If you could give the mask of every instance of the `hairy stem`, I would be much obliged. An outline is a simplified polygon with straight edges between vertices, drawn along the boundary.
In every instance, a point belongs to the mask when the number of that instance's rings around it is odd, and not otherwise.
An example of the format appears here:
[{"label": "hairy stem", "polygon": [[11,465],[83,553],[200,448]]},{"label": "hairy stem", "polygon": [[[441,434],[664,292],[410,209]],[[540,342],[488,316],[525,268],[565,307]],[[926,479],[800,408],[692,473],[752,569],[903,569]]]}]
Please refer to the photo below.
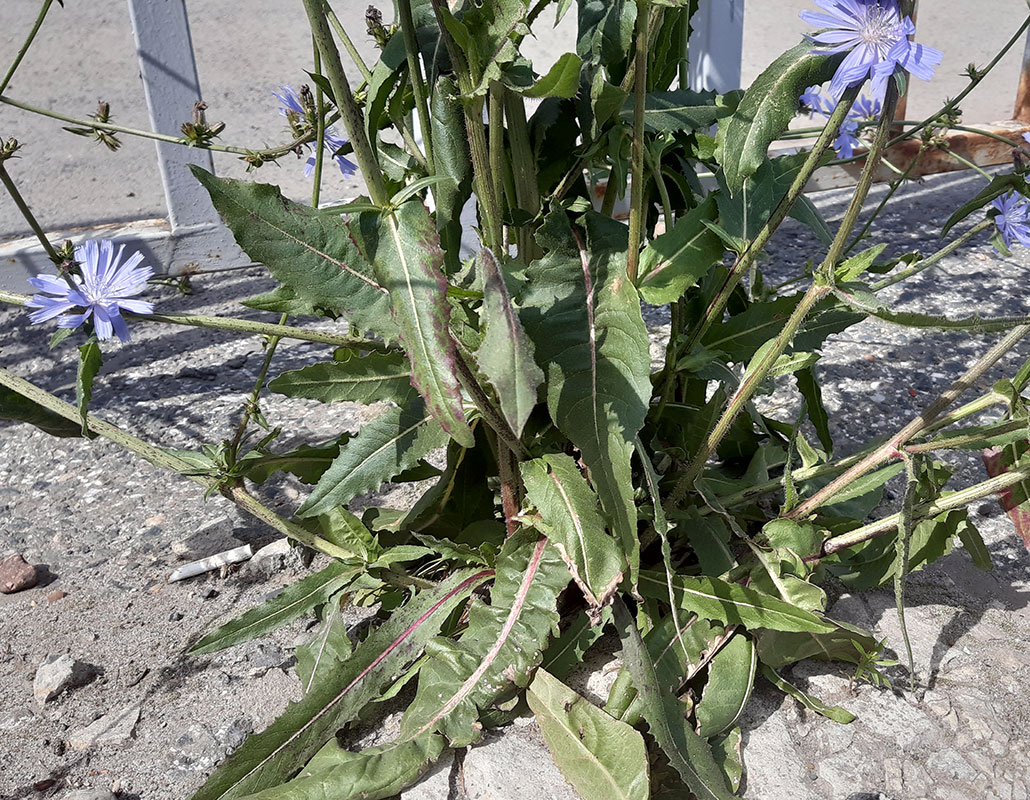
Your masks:
[{"label": "hairy stem", "polygon": [[[918,521],[934,518],[945,512],[964,507],[980,499],[994,495],[1030,478],[1030,467],[1023,467],[1012,470],[963,490],[957,491],[940,498],[934,502],[917,505],[914,509],[914,514]],[[825,540],[822,550],[823,555],[831,555],[896,530],[902,516],[899,512],[863,526],[847,533]]]},{"label": "hairy stem", "polygon": [[323,0],[303,0],[313,36],[318,46],[343,124],[354,151],[354,155],[369,192],[369,196],[375,204],[384,207],[389,203],[389,195],[373,149],[366,133],[362,115],[355,101],[337,48],[328,23]]},{"label": "hairy stem", "polygon": [[1023,325],[1014,329],[981,358],[919,415],[912,420],[899,432],[857,464],[806,500],[785,517],[793,519],[805,519],[828,500],[841,491],[852,482],[879,466],[894,456],[904,444],[923,431],[964,392],[973,385],[1010,350],[1030,332],[1030,325]]},{"label": "hairy stem", "polygon": [[426,86],[419,58],[419,50],[411,7],[411,0],[396,0],[401,29],[404,39],[410,78],[415,102],[415,106],[418,116],[429,174],[435,175],[435,163],[432,140],[431,119],[429,115]]},{"label": "hairy stem", "polygon": [[[313,141],[313,134],[305,134],[289,143],[270,148],[255,149],[204,142],[191,142],[185,138],[109,123],[103,123],[96,120],[77,118],[0,95],[0,103],[81,127],[119,133],[163,142],[213,151],[231,153],[243,156],[256,156],[266,160],[273,160],[293,151],[298,147]],[[331,118],[330,123],[336,120]]]}]

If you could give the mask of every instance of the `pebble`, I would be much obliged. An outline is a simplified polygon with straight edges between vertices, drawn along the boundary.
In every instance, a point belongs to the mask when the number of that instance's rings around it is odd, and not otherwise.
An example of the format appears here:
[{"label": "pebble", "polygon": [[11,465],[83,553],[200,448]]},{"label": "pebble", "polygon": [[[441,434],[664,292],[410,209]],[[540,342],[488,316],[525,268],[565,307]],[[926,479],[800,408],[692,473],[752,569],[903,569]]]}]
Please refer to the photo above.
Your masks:
[{"label": "pebble", "polygon": [[70,655],[48,655],[37,670],[33,682],[33,695],[41,707],[69,689],[82,685],[94,676],[95,670],[87,664],[74,660]]},{"label": "pebble", "polygon": [[311,562],[311,552],[307,548],[291,546],[289,539],[283,538],[263,547],[256,551],[247,566],[248,572],[255,573],[267,578],[286,570],[299,570],[305,568]]},{"label": "pebble", "polygon": [[53,603],[58,601],[68,596],[68,593],[61,590],[54,590],[47,595],[48,602]]},{"label": "pebble", "polygon": [[135,728],[140,716],[140,705],[130,705],[118,711],[110,713],[101,717],[86,727],[72,733],[69,739],[69,744],[74,751],[81,752],[95,746],[123,744],[134,736]]},{"label": "pebble", "polygon": [[32,588],[37,584],[39,577],[36,567],[27,563],[20,554],[14,554],[4,559],[0,564],[0,592],[10,594]]},{"label": "pebble", "polygon": [[77,789],[60,796],[57,800],[116,800],[116,796],[106,789]]}]

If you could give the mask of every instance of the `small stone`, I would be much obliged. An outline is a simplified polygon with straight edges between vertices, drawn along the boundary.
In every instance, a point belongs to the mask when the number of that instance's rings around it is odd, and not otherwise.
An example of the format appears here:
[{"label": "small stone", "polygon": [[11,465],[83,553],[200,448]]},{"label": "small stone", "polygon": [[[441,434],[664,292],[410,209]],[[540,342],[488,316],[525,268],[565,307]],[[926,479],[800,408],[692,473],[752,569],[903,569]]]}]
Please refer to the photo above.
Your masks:
[{"label": "small stone", "polygon": [[184,614],[177,611],[173,611],[169,616],[169,622],[176,622],[180,621],[184,618]]},{"label": "small stone", "polygon": [[10,594],[32,588],[37,584],[39,576],[36,567],[27,563],[21,555],[17,554],[8,557],[0,563],[0,592]]},{"label": "small stone", "polygon": [[58,601],[69,595],[68,593],[58,589],[51,592],[47,595],[48,602],[53,603]]},{"label": "small stone", "polygon": [[309,565],[313,554],[306,548],[292,546],[287,538],[283,538],[261,548],[255,552],[247,566],[249,572],[258,574],[266,578],[287,570],[299,571]]},{"label": "small stone", "polygon": [[81,752],[95,746],[123,744],[135,735],[135,727],[140,717],[140,705],[132,705],[103,716],[96,720],[88,726],[73,733],[69,738],[69,744],[73,750]]},{"label": "small stone", "polygon": [[25,707],[11,709],[0,713],[0,731],[8,731],[16,729],[25,723],[31,721],[34,715],[30,708]]},{"label": "small stone", "polygon": [[233,534],[232,523],[228,517],[222,516],[205,524],[192,533],[178,540],[172,542],[171,549],[180,559],[189,561],[196,560],[238,547],[241,543]]},{"label": "small stone", "polygon": [[218,597],[220,593],[216,589],[212,588],[206,591],[203,595],[203,599],[207,600],[210,599],[214,599]]},{"label": "small stone", "polygon": [[40,706],[55,698],[66,690],[80,686],[89,681],[95,673],[95,669],[89,665],[75,660],[67,654],[58,656],[54,655],[47,656],[36,672],[33,684],[33,694]]},{"label": "small stone", "polygon": [[69,792],[61,796],[58,800],[116,800],[115,794],[105,789],[95,788],[97,789],[80,789]]}]

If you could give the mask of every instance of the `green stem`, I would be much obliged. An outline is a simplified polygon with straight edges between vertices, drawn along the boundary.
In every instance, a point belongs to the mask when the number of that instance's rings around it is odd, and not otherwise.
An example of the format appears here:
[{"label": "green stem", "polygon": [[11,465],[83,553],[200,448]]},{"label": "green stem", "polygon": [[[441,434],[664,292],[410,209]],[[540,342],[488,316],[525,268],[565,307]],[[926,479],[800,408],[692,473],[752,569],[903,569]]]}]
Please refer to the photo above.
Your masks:
[{"label": "green stem", "polygon": [[975,171],[987,180],[990,181],[994,178],[977,164],[959,155],[949,148],[943,146],[939,146],[940,150],[968,168]]},{"label": "green stem", "polygon": [[[411,0],[396,0],[401,29],[405,44],[409,73],[425,151],[425,156],[430,176],[435,174],[435,163],[432,139],[432,129],[427,100],[428,95],[419,57],[419,49],[411,7]],[[370,78],[365,79],[370,82]]]},{"label": "green stem", "polygon": [[[324,113],[324,98],[322,89],[316,84],[315,94],[316,106],[316,123],[315,166],[313,176],[312,201],[312,207],[317,210],[319,203],[324,160],[325,124]],[[321,74],[321,58],[317,44],[312,38],[314,70],[316,74]],[[280,324],[285,322],[286,316],[284,315]]]},{"label": "green stem", "polygon": [[[523,98],[515,93],[505,89],[505,115],[508,125],[507,129],[510,148],[517,206],[535,219],[540,211],[540,200],[535,161],[533,154]],[[533,238],[534,225],[525,225],[519,227],[519,257],[527,264],[541,256],[542,252]]]},{"label": "green stem", "polygon": [[660,161],[656,163],[649,150],[645,149],[645,160],[654,182],[657,188],[662,206],[665,226],[665,230],[668,231],[674,227],[676,220],[667,186],[662,173]]},{"label": "green stem", "polygon": [[702,319],[691,334],[684,350],[689,354],[701,340],[711,325],[721,317],[731,294],[741,279],[749,270],[782,222],[786,219],[790,211],[801,195],[819,165],[823,155],[830,146],[858,94],[858,88],[853,88],[846,92],[831,115],[786,194],[776,207],[769,219],[731,269],[722,287],[711,302]]},{"label": "green stem", "polygon": [[353,149],[354,155],[369,192],[369,196],[376,205],[386,208],[390,198],[374,152],[367,135],[361,113],[355,101],[337,48],[331,32],[322,0],[303,0],[312,32],[326,69],[327,77],[332,88],[342,121]]},{"label": "green stem", "polygon": [[482,116],[483,106],[482,100],[473,96],[480,76],[472,74],[472,68],[446,27],[444,10],[441,4],[443,0],[430,0],[440,28],[440,32],[457,77],[466,124],[473,170],[473,183],[483,221],[483,243],[491,249],[499,253],[503,239],[502,222],[500,212],[500,197],[495,194],[491,174],[490,152],[487,143]]},{"label": "green stem", "polygon": [[1027,430],[1027,424],[1026,420],[1016,420],[993,425],[979,432],[937,439],[923,443],[904,446],[903,453],[918,454],[950,449],[965,449],[976,445],[989,437]]},{"label": "green stem", "polygon": [[371,83],[372,77],[372,73],[366,65],[341,22],[326,0],[325,5],[325,9],[330,23],[346,49],[350,58],[360,72],[365,83]]},{"label": "green stem", "polygon": [[901,447],[917,435],[921,433],[963,393],[976,382],[1021,340],[1030,332],[1030,325],[1024,325],[1014,329],[993,347],[919,415],[912,420],[899,432],[857,464],[806,500],[786,516],[792,519],[805,519],[828,500],[845,488],[851,483],[896,455]]},{"label": "green stem", "polygon": [[645,190],[644,169],[644,117],[647,88],[648,34],[648,20],[649,0],[637,0],[635,71],[634,86],[634,109],[631,157],[631,190],[627,271],[628,280],[635,285],[637,281],[642,235]]},{"label": "green stem", "polygon": [[189,146],[212,151],[231,153],[244,156],[257,156],[267,160],[273,160],[293,151],[299,146],[310,142],[314,139],[309,133],[286,144],[271,148],[259,149],[251,149],[235,146],[206,143],[191,143],[184,137],[178,137],[147,130],[128,127],[111,123],[104,123],[91,119],[81,119],[19,101],[7,96],[0,96],[0,103],[81,127],[114,132],[184,146]]},{"label": "green stem", "polygon": [[52,4],[53,0],[44,0],[36,19],[26,38],[9,68],[0,83],[0,95],[5,91],[27,52],[39,30]]},{"label": "green stem", "polygon": [[[216,489],[227,498],[282,533],[299,542],[335,558],[351,558],[350,553],[294,523],[279,516],[250,495],[240,486],[228,487],[212,476],[188,474],[196,469],[192,464],[92,415],[86,417],[86,426],[91,432],[108,439],[135,453],[153,465],[176,472],[209,490]],[[0,368],[0,384],[70,421],[81,423],[81,417],[78,409],[31,383]]]},{"label": "green stem", "polygon": [[[507,172],[508,162],[505,151],[504,138],[503,102],[504,86],[498,82],[492,82],[488,91],[488,145],[489,171],[492,195],[499,211],[502,205],[501,199],[504,195],[504,178]],[[501,232],[503,237],[503,227]]]},{"label": "green stem", "polygon": [[926,149],[924,144],[896,181],[892,182],[890,188],[881,201],[845,250],[843,254],[845,256],[855,248],[867,233],[875,221],[896,193],[908,178],[918,163]]},{"label": "green stem", "polygon": [[991,218],[982,221],[964,234],[935,253],[911,266],[874,284],[871,288],[875,292],[903,281],[910,277],[931,267],[958,249],[964,244],[985,230],[994,227],[995,223]]},{"label": "green stem", "polygon": [[770,372],[778,359],[790,345],[809,313],[832,289],[834,269],[841,258],[848,239],[853,231],[873,181],[875,170],[888,138],[897,101],[897,90],[892,82],[888,90],[883,113],[865,165],[848,208],[813,284],[802,298],[771,348],[765,351],[757,363],[750,365],[746,375],[705,443],[691,461],[684,474],[678,481],[670,497],[670,505],[675,506],[682,502],[738,415]]},{"label": "green stem", "polygon": [[[264,323],[247,320],[191,314],[163,314],[135,315],[126,313],[129,317],[140,322],[153,322],[230,331],[247,334],[272,336],[367,351],[383,352],[385,346],[381,343],[361,338],[349,337],[322,331],[278,324]],[[0,303],[18,306],[25,306],[30,297],[26,295],[0,290]]]},{"label": "green stem", "polygon": [[[7,171],[3,161],[0,161],[0,180],[29,226],[52,262],[56,265],[60,264],[62,259],[47,237]],[[78,287],[73,286],[76,290]]]},{"label": "green stem", "polygon": [[[266,352],[250,396],[244,405],[242,416],[229,447],[228,462],[231,464],[235,463],[239,448],[242,442],[250,421],[257,408],[258,401],[270,368],[276,350],[281,339],[277,336],[267,336],[266,341]],[[284,325],[289,315],[283,313],[280,319],[280,325]]]}]

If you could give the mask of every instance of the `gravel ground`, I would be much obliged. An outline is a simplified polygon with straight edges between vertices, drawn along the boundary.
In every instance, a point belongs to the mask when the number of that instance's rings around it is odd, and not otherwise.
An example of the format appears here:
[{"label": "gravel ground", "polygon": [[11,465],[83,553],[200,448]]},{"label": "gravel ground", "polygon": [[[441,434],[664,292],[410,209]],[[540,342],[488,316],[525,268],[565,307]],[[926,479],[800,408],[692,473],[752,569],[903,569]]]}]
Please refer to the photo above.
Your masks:
[{"label": "gravel ground", "polygon": [[[308,623],[302,620],[269,638],[208,657],[188,658],[182,652],[197,635],[253,606],[308,570],[294,558],[270,572],[249,566],[169,585],[165,578],[180,561],[171,547],[205,523],[227,514],[234,536],[258,548],[277,536],[188,481],[161,472],[106,441],[55,440],[29,426],[0,423],[0,553],[14,551],[47,568],[43,586],[0,598],[0,799],[61,797],[74,788],[114,789],[122,798],[183,798],[251,731],[267,725],[299,692],[290,652]],[[1006,798],[1027,798],[1030,776],[1023,751],[1030,736],[1030,703],[1024,690],[1030,675],[1029,557],[995,502],[983,501],[972,510],[997,565],[992,573],[978,573],[962,551],[911,578],[909,618],[923,689],[914,696],[861,684],[849,689],[849,672],[835,665],[808,663],[792,670],[792,679],[860,715],[857,722],[844,727],[815,716],[760,683],[743,721],[748,798]],[[112,347],[95,388],[93,411],[162,446],[177,447],[225,438],[261,363],[261,343],[223,333],[137,324],[132,345]],[[822,363],[826,398],[841,453],[854,449],[866,438],[899,428],[988,347],[993,337],[930,334],[865,322],[829,340]],[[495,735],[406,794],[407,798],[457,798],[574,797],[547,757],[535,725],[526,721]],[[982,243],[943,263],[888,299],[899,307],[957,316],[1027,314],[1025,259],[1002,259]],[[909,187],[876,234],[900,248],[933,252],[939,222],[978,188],[978,178],[950,176]],[[22,311],[0,311],[0,364],[67,398],[74,396],[74,373],[70,345],[48,353],[48,330],[30,327]],[[282,443],[317,442],[358,427],[377,410],[343,405],[328,407],[271,396],[262,404],[268,420],[289,432]],[[234,301],[271,288],[260,269],[197,278],[195,295],[182,297],[163,287],[152,292],[163,312],[240,313]],[[837,599],[831,614],[872,628],[898,646],[891,594],[875,592]],[[45,658],[65,654],[88,666],[83,683],[41,706],[33,697],[33,677]],[[782,274],[812,253],[811,237],[792,222],[784,227],[770,251],[769,272]],[[321,346],[283,342],[273,372],[300,366],[325,355]],[[80,731],[111,712],[129,717],[127,729],[93,745]],[[283,480],[262,489],[265,500],[288,514],[304,487]],[[983,480],[983,470],[976,457],[955,460],[957,486]],[[978,387],[1013,372],[1030,353],[1027,341]],[[849,192],[834,192],[815,198],[831,219],[839,217]],[[653,317],[656,341],[662,337],[663,319]]]}]

